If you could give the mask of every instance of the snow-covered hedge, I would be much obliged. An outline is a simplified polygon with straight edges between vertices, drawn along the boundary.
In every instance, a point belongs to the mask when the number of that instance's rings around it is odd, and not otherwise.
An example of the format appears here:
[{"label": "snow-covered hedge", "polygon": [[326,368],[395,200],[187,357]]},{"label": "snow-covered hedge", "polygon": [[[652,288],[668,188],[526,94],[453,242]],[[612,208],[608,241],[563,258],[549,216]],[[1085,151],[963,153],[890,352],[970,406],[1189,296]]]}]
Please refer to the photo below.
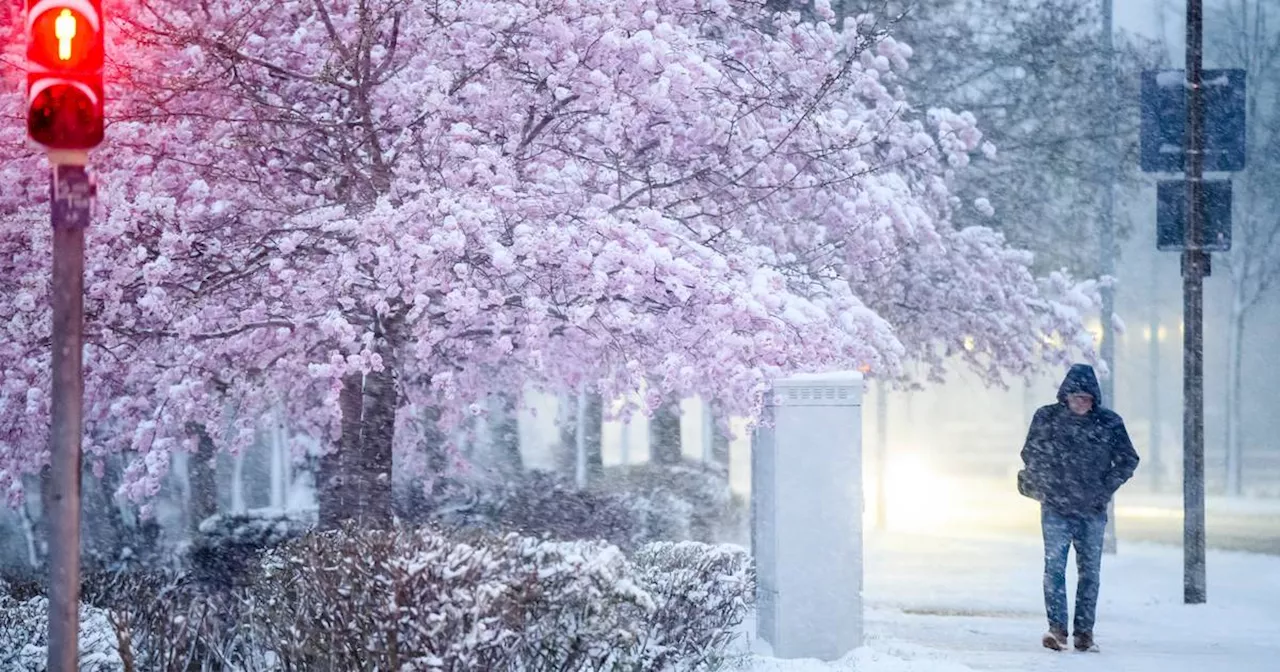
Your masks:
[{"label": "snow-covered hedge", "polygon": [[266,550],[307,533],[313,527],[314,519],[272,510],[262,510],[236,514],[218,514],[202,521],[187,553],[195,578],[211,586],[224,587],[243,584],[252,574],[262,553]]},{"label": "snow-covered hedge", "polygon": [[487,499],[485,512],[499,527],[531,536],[546,536],[561,540],[602,540],[629,551],[651,541],[673,539],[678,532],[677,523],[645,499],[632,492],[597,489],[578,489],[573,484],[554,474],[545,472],[529,472],[524,478],[505,483]]},{"label": "snow-covered hedge", "polygon": [[646,546],[631,561],[615,546],[600,542],[538,540],[513,534],[497,536],[475,534],[460,538],[427,528],[413,530],[329,532],[291,542],[267,555],[261,598],[271,611],[263,640],[277,643],[276,656],[295,669],[354,669],[361,665],[390,670],[406,664],[432,670],[682,670],[709,669],[719,660],[747,609],[753,586],[747,554],[740,549],[693,544]]},{"label": "snow-covered hedge", "polygon": [[649,541],[677,541],[688,540],[713,542],[735,537],[747,509],[745,501],[732,495],[729,486],[727,472],[724,467],[713,463],[685,462],[671,465],[646,463],[608,468],[602,487],[611,491],[628,493],[638,511],[648,511],[648,519],[663,533],[653,538]]},{"label": "snow-covered hedge", "polygon": [[746,503],[731,497],[725,473],[701,464],[661,465],[644,464],[609,468],[604,478],[582,490],[561,474],[530,470],[520,478],[491,481],[483,479],[454,479],[429,498],[412,491],[399,512],[407,520],[436,522],[452,528],[476,528],[494,531],[512,531],[529,536],[545,536],[560,540],[604,540],[630,553],[648,542],[689,540],[709,542],[736,538]]},{"label": "snow-covered hedge", "polygon": [[[44,672],[47,668],[48,644],[48,601],[43,595],[21,600],[11,597],[6,589],[0,589],[0,670],[7,672]],[[80,672],[118,672],[124,669],[117,648],[115,633],[104,610],[82,605],[80,612],[79,646],[80,654]]]},{"label": "snow-covered hedge", "polygon": [[[102,657],[103,666],[82,668],[96,672],[140,670],[236,669],[246,672],[327,671],[373,669],[464,671],[710,670],[718,668],[755,592],[749,558],[741,548],[685,542],[646,545],[629,557],[614,545],[598,541],[551,541],[511,534],[445,532],[434,527],[400,527],[385,532],[348,528],[298,537],[271,548],[237,585],[212,587],[187,575],[165,572],[96,575],[86,579],[85,631],[99,636],[84,649]],[[16,651],[9,662],[0,656],[0,670],[43,669],[23,666],[43,657],[43,597],[21,602],[0,596],[0,638],[0,651]]]},{"label": "snow-covered hedge", "polygon": [[639,581],[655,601],[656,609],[649,621],[648,631],[653,638],[645,644],[645,669],[716,669],[722,663],[755,594],[754,572],[748,555],[742,547],[724,545],[714,546],[693,542],[649,544],[636,553],[633,559],[639,573]]},{"label": "snow-covered hedge", "polygon": [[250,672],[279,669],[266,665],[268,650],[260,642],[255,628],[254,585],[246,585],[234,590],[212,587],[188,574],[165,570],[94,574],[85,578],[83,595],[85,600],[104,613],[117,643],[116,651],[126,671],[151,672],[187,672],[194,669],[226,669]]}]

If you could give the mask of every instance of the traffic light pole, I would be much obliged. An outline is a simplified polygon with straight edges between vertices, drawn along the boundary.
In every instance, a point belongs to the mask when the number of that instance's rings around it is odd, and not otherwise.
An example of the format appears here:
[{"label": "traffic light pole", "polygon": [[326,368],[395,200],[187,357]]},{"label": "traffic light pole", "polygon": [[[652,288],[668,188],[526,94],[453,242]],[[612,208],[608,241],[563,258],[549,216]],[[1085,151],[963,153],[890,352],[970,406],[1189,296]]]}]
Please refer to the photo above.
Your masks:
[{"label": "traffic light pole", "polygon": [[80,586],[80,499],[83,380],[82,376],[84,245],[85,230],[89,222],[93,190],[85,170],[87,152],[49,152],[52,167],[51,196],[53,239],[52,284],[52,395],[50,446],[51,490],[48,509],[50,535],[48,672],[75,672],[78,668],[78,613]]},{"label": "traffic light pole", "polygon": [[1184,332],[1184,603],[1201,604],[1207,601],[1205,547],[1204,439],[1203,370],[1203,280],[1209,256],[1202,250],[1203,132],[1202,48],[1202,0],[1186,0],[1186,74],[1188,85],[1186,131],[1188,152],[1186,156],[1187,200],[1183,262]]}]

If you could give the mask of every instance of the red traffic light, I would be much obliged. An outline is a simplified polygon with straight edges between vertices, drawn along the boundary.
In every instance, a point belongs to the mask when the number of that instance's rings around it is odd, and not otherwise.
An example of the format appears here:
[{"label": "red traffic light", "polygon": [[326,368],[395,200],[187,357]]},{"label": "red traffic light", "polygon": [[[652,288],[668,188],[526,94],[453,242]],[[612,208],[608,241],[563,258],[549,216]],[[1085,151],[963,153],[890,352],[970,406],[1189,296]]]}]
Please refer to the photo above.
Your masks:
[{"label": "red traffic light", "polygon": [[102,73],[104,56],[103,25],[100,0],[28,0],[27,29],[28,81],[27,89],[29,135],[36,141],[52,149],[89,149],[101,143],[104,134]]},{"label": "red traffic light", "polygon": [[50,69],[78,70],[87,65],[91,69],[101,69],[102,55],[102,42],[96,14],[91,18],[70,7],[60,6],[42,12],[29,21],[30,28],[28,50],[28,58],[33,65],[37,64]]}]

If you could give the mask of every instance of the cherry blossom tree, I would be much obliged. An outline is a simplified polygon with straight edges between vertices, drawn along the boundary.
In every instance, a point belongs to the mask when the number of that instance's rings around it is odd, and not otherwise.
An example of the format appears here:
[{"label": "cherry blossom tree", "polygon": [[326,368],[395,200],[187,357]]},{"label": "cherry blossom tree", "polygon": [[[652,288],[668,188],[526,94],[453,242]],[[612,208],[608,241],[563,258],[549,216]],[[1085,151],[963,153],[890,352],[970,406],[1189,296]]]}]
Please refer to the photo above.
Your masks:
[{"label": "cherry blossom tree", "polygon": [[[815,3],[816,22],[748,0],[470,0],[427,2],[400,0],[186,3],[146,0],[117,6],[118,100],[107,146],[95,159],[102,203],[90,240],[86,414],[91,451],[130,451],[138,456],[121,490],[140,501],[154,491],[172,450],[193,448],[190,426],[226,428],[223,448],[236,451],[264,410],[282,405],[296,424],[336,448],[324,471],[347,476],[331,503],[378,522],[389,516],[393,451],[405,458],[426,433],[460,425],[486,394],[534,384],[565,391],[586,384],[607,398],[644,388],[650,409],[672,393],[711,398],[719,413],[752,414],[771,378],[794,371],[866,365],[894,373],[906,357],[924,359],[940,376],[948,354],[958,354],[996,381],[1086,342],[1079,315],[1094,302],[1092,283],[1032,277],[1029,257],[986,228],[951,226],[958,203],[949,187],[983,143],[972,116],[946,110],[914,111],[898,83],[912,51],[860,18],[838,21],[825,3]],[[2,200],[0,315],[24,319],[1,355],[18,364],[0,380],[0,484],[20,497],[19,475],[41,469],[47,418],[47,331],[43,172],[29,150],[0,163],[10,185]],[[21,147],[19,130],[8,124],[5,147]]]}]

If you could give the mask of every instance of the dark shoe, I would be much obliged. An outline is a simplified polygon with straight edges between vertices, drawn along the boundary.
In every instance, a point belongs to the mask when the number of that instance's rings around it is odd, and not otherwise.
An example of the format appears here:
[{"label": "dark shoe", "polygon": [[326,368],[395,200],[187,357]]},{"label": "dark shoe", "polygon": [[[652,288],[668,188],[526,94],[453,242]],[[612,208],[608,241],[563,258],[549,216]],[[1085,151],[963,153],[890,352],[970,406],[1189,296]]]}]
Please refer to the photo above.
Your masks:
[{"label": "dark shoe", "polygon": [[1081,632],[1074,633],[1074,647],[1077,651],[1084,652],[1098,652],[1099,648],[1094,641],[1091,633]]},{"label": "dark shoe", "polygon": [[1042,644],[1045,648],[1056,651],[1066,651],[1068,646],[1067,633],[1064,629],[1051,628],[1042,638]]}]

